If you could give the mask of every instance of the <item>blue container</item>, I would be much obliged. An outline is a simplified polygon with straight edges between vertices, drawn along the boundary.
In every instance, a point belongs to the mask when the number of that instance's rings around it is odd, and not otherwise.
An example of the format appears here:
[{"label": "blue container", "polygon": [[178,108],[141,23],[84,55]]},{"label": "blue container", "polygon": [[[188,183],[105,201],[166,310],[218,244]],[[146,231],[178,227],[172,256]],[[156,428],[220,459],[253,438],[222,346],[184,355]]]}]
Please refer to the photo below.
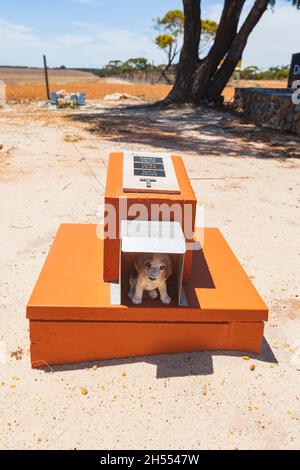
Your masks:
[{"label": "blue container", "polygon": [[78,105],[81,106],[86,104],[86,94],[82,93],[78,93],[77,96],[78,101]]},{"label": "blue container", "polygon": [[[76,102],[77,107],[78,106],[82,106],[86,104],[86,94],[84,93],[77,93],[75,94],[70,94],[75,97],[73,98]],[[57,105],[57,92],[51,92],[50,97],[51,95],[51,105]]]},{"label": "blue container", "polygon": [[51,104],[53,105],[57,105],[57,93],[55,92],[51,92]]}]

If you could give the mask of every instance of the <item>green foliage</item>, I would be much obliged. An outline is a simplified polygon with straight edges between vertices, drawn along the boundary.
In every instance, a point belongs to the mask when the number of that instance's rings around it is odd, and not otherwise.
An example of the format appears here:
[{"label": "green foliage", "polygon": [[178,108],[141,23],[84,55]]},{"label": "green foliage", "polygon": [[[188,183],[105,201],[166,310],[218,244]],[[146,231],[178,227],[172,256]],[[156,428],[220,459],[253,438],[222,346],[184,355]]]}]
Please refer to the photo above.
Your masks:
[{"label": "green foliage", "polygon": [[161,28],[171,35],[175,38],[183,34],[184,26],[184,15],[182,11],[180,10],[171,10],[165,14],[163,18],[157,18],[156,23],[156,28],[159,29]]},{"label": "green foliage", "polygon": [[164,51],[167,54],[168,60],[167,68],[170,68],[172,65],[176,56],[178,55],[179,51],[177,39],[176,37],[169,34],[163,33],[165,34],[161,34],[157,37],[155,41],[158,47]]},{"label": "green foliage", "polygon": [[[300,8],[300,0],[287,0],[291,2],[293,6],[296,6],[299,10]],[[273,3],[277,2],[275,1],[277,0],[272,0]]]},{"label": "green foliage", "polygon": [[218,27],[218,23],[215,23],[217,22],[211,20],[205,19],[206,20],[202,20],[202,31],[203,31],[208,34],[211,34],[213,38],[214,37],[217,31]]},{"label": "green foliage", "polygon": [[108,72],[108,74],[117,75],[118,75],[120,70],[123,66],[123,62],[119,60],[112,60],[106,65],[105,69],[106,68]]},{"label": "green foliage", "polygon": [[[180,42],[182,39],[184,31],[184,13],[180,10],[170,10],[161,18],[156,18],[154,27],[160,34],[156,37],[155,42],[159,48],[166,52],[168,59],[168,68],[172,65],[176,57],[180,51]],[[214,21],[207,19],[202,20],[201,50],[205,49],[213,40],[216,34],[219,25]]]},{"label": "green foliage", "polygon": [[155,40],[157,46],[165,52],[167,56],[168,60],[167,68],[172,67],[171,66],[179,52],[180,52],[179,43],[183,35],[184,29],[184,16],[182,10],[171,10],[165,14],[162,18],[156,18],[154,27],[159,33]]},{"label": "green foliage", "polygon": [[162,34],[158,36],[157,37],[155,41],[158,46],[162,49],[170,48],[176,42],[174,38],[171,35],[167,34]]},{"label": "green foliage", "polygon": [[147,59],[142,57],[136,58],[131,58],[124,62],[117,60],[113,60],[111,61],[101,69],[91,69],[92,72],[101,77],[112,76],[119,76],[135,74],[140,74],[147,73],[148,71],[153,69],[153,66],[149,63]]},{"label": "green foliage", "polygon": [[261,69],[256,66],[251,66],[247,67],[241,71],[241,79],[248,80],[280,80],[287,79],[289,75],[290,66],[286,65],[287,66],[283,66],[271,67],[265,71]]},{"label": "green foliage", "polygon": [[[299,9],[300,9],[300,0],[286,0],[289,1],[294,6]],[[272,8],[273,7],[276,5],[276,0],[270,0],[270,2],[269,2]]]},{"label": "green foliage", "polygon": [[145,72],[150,66],[146,58],[140,58],[131,58],[121,65],[121,69],[126,73],[141,72]]}]

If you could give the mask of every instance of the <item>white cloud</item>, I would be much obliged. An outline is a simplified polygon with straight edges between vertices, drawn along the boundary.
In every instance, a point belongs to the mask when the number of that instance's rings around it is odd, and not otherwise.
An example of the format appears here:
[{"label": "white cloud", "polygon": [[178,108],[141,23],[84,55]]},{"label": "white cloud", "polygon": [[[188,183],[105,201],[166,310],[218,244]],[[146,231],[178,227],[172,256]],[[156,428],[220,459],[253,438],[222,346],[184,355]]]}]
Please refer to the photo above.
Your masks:
[{"label": "white cloud", "polygon": [[95,5],[96,1],[94,0],[67,0],[71,3],[74,3],[86,5]]},{"label": "white cloud", "polygon": [[[144,33],[138,33],[125,28],[115,28],[105,24],[98,24],[76,21],[66,24],[64,33],[53,37],[46,40],[40,37],[27,25],[10,22],[0,18],[0,40],[1,64],[34,66],[41,65],[41,57],[45,52],[48,56],[49,66],[59,66],[63,64],[67,66],[88,67],[98,67],[114,59],[125,60],[131,57],[143,56],[158,63],[165,61],[165,55],[154,45],[151,29],[151,21],[149,21],[149,29]],[[278,0],[274,14],[270,9],[263,17],[250,38],[243,59],[243,66],[256,64],[261,67],[266,67],[290,63],[292,53],[300,52],[299,35],[299,28],[300,12],[285,1]],[[218,20],[222,11],[223,1],[217,0],[203,11],[203,16],[208,18]],[[75,2],[99,2],[103,4],[113,0],[67,0]],[[247,10],[253,2],[249,0],[247,4]]]},{"label": "white cloud", "polygon": [[55,43],[62,46],[71,47],[75,46],[82,45],[90,44],[94,42],[94,38],[90,36],[76,35],[69,34],[65,34],[65,35],[60,36],[55,39]]},{"label": "white cloud", "polygon": [[87,6],[95,6],[102,7],[107,5],[111,3],[113,3],[114,0],[66,0],[70,3],[82,5]]},{"label": "white cloud", "polygon": [[50,42],[45,41],[35,35],[31,28],[25,25],[10,22],[0,18],[0,41],[1,65],[20,65],[35,66],[41,64],[41,57],[43,53],[54,49],[54,45]]},{"label": "white cloud", "polygon": [[[90,24],[77,24],[77,30],[80,31],[88,32],[88,36],[82,35],[74,36],[77,46],[76,51],[72,51],[69,57],[69,61],[75,64],[80,60],[80,66],[92,66],[97,67],[103,65],[113,59],[125,60],[131,57],[142,55],[147,56],[150,60],[153,55],[148,53],[150,49],[153,53],[157,55],[156,47],[146,35],[141,34],[137,34],[128,30]],[[60,44],[63,46],[70,46],[73,37],[69,34],[68,37],[60,38]]]},{"label": "white cloud", "polygon": [[0,18],[0,41],[1,61],[1,65],[22,65],[35,66],[40,64],[42,54],[48,51],[54,50],[55,46],[50,42],[43,40],[35,35],[31,28],[25,25],[13,23]]},{"label": "white cloud", "polygon": [[37,39],[32,33],[31,29],[24,25],[14,23],[6,21],[0,18],[0,48],[4,49],[13,45],[18,45],[22,43],[26,45],[33,45]]},{"label": "white cloud", "polygon": [[[72,21],[71,24],[76,30],[76,34],[83,37],[87,37],[91,39],[89,44],[83,45],[75,53],[73,58],[69,55],[69,61],[74,60],[79,66],[96,67],[101,66],[111,60],[126,60],[131,57],[144,56],[150,61],[154,60],[160,63],[164,61],[164,55],[158,49],[149,35],[141,33],[136,33],[125,28],[115,28],[88,22]],[[82,62],[78,64],[78,56],[80,56]]]},{"label": "white cloud", "polygon": [[164,57],[153,43],[149,35],[136,33],[126,29],[113,28],[103,25],[81,22],[72,22],[68,28],[71,32],[46,40],[40,38],[27,25],[16,24],[0,19],[0,37],[1,65],[21,65],[36,66],[41,65],[42,54],[47,54],[49,66],[59,66],[63,64],[69,67],[98,67],[113,59],[125,60],[130,57],[145,56],[150,60],[164,61]]}]

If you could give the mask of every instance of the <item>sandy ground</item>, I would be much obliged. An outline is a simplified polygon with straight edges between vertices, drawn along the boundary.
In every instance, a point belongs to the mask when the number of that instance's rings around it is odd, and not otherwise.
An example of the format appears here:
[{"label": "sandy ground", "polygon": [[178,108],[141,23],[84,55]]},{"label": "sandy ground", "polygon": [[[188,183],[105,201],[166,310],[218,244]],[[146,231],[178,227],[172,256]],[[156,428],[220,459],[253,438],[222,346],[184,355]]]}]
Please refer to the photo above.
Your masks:
[{"label": "sandy ground", "polygon": [[[300,178],[299,141],[293,136],[264,131],[223,112],[183,109],[179,111],[152,112],[94,103],[89,109],[76,113],[49,112],[43,109],[14,107],[0,110],[0,204],[1,211],[0,270],[1,295],[0,305],[0,449],[7,449],[134,449],[300,449],[300,373],[293,364],[295,344],[300,341],[299,258],[299,194]],[[25,317],[25,306],[59,225],[63,222],[98,223],[97,212],[102,209],[107,157],[110,151],[126,148],[182,153],[199,202],[205,205],[206,225],[220,228],[270,308],[270,320],[266,327],[262,354],[245,362],[243,353],[210,352],[103,362],[76,366],[31,371],[29,357],[28,323]],[[86,387],[88,394],[82,396],[81,387]]]}]

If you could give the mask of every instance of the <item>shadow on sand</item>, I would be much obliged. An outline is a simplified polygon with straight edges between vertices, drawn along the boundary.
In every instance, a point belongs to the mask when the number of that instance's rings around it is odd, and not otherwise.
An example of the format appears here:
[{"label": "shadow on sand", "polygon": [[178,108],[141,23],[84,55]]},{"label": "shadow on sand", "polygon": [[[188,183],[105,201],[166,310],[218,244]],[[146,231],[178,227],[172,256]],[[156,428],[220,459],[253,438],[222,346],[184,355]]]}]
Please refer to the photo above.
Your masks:
[{"label": "shadow on sand", "polygon": [[[81,370],[87,369],[93,365],[97,365],[99,369],[108,367],[119,366],[124,366],[129,364],[148,363],[156,366],[157,370],[156,379],[162,379],[174,377],[201,376],[211,375],[214,373],[213,362],[213,358],[216,356],[242,358],[245,354],[251,359],[267,363],[278,364],[278,362],[266,339],[264,337],[261,354],[257,356],[252,354],[233,351],[206,351],[202,352],[155,356],[133,358],[109,360],[98,362],[76,364],[60,366],[53,366],[51,373]],[[44,371],[50,373],[49,368],[43,367],[39,369]]]},{"label": "shadow on sand", "polygon": [[[78,122],[84,123],[95,139],[108,140],[113,143],[122,144],[133,144],[177,152],[188,152],[203,156],[222,156],[260,158],[284,158],[295,157],[292,150],[287,147],[287,140],[299,141],[300,149],[300,141],[295,135],[281,134],[276,131],[264,129],[238,116],[225,110],[207,109],[208,108],[186,106],[162,110],[149,106],[141,105],[129,106],[119,105],[83,112],[78,112],[67,115],[69,119]],[[270,146],[271,141],[272,145],[267,152],[265,146]]]}]

